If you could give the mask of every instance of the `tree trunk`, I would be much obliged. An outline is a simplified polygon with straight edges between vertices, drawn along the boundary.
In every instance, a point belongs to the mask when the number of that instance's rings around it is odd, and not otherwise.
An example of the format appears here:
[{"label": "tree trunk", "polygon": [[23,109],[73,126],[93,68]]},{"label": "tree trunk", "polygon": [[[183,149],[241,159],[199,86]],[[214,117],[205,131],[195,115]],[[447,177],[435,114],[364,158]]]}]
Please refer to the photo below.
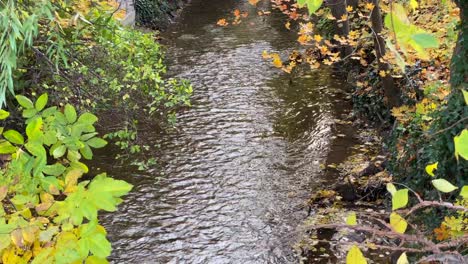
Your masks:
[{"label": "tree trunk", "polygon": [[[342,16],[348,16],[346,9],[347,4],[347,0],[329,0],[327,3],[331,10],[332,14],[336,19],[336,28],[338,35],[347,38],[349,34],[349,29],[350,31],[349,25],[348,18],[344,20],[341,20]],[[353,48],[348,45],[341,47],[341,57],[345,57],[351,54],[352,53],[352,49]]]},{"label": "tree trunk", "polygon": [[456,45],[452,57],[450,69],[451,69],[450,76],[450,82],[452,87],[452,91],[456,92],[457,88],[464,84],[465,86],[468,82],[468,68],[465,64],[468,59],[468,54],[467,47],[466,43],[468,35],[468,23],[466,20],[468,17],[468,1],[464,0],[455,1],[457,5],[460,9],[460,14],[461,26]]},{"label": "tree trunk", "polygon": [[[383,38],[380,33],[382,32],[383,28],[382,16],[380,12],[379,0],[370,0],[368,1],[374,4],[374,8],[371,14],[371,20],[372,28],[374,36],[374,46],[378,63],[379,71],[383,71],[387,72],[390,68],[389,64],[384,62],[383,58],[386,52],[385,43]],[[386,98],[388,107],[392,108],[400,104],[399,99],[399,93],[394,83],[393,77],[389,74],[387,74],[383,77],[381,77],[382,84],[384,91],[384,95]]]}]

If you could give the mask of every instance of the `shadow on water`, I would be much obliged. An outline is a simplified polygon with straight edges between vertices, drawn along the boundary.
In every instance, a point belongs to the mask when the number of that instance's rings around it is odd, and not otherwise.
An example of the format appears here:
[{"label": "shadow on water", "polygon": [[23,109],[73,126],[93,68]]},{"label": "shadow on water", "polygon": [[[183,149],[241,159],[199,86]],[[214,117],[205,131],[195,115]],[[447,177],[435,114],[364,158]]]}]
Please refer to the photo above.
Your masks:
[{"label": "shadow on water", "polygon": [[[256,10],[245,1],[193,0],[185,9],[178,21],[162,35],[168,48],[167,55],[171,76],[190,80],[194,86],[193,107],[179,113],[176,128],[161,134],[145,131],[149,145],[157,144],[161,146],[156,155],[162,167],[141,173],[128,166],[113,167],[109,153],[101,156],[99,166],[115,177],[127,180],[136,186],[117,212],[103,216],[103,221],[115,248],[110,259],[116,263],[293,263],[298,260],[292,248],[297,236],[297,226],[307,215],[305,203],[312,190],[318,188],[324,180],[318,165],[327,158],[333,143],[330,138],[334,135],[333,120],[340,117],[350,106],[344,102],[344,84],[327,68],[295,76],[292,81],[290,76],[273,67],[260,56],[263,50],[286,53],[294,48],[296,35],[284,29],[285,17],[274,12],[269,16],[259,17]],[[239,25],[223,28],[215,25],[219,18],[232,18],[233,9],[248,11],[250,15]]]}]

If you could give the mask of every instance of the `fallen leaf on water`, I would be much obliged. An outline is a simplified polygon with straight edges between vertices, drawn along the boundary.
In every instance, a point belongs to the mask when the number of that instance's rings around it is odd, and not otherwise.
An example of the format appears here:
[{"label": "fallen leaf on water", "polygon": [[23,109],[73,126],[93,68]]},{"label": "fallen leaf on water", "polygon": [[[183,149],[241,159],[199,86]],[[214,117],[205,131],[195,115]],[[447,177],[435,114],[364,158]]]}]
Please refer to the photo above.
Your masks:
[{"label": "fallen leaf on water", "polygon": [[220,26],[227,26],[229,23],[225,20],[227,19],[222,18],[224,19],[220,19],[217,21],[217,25]]}]

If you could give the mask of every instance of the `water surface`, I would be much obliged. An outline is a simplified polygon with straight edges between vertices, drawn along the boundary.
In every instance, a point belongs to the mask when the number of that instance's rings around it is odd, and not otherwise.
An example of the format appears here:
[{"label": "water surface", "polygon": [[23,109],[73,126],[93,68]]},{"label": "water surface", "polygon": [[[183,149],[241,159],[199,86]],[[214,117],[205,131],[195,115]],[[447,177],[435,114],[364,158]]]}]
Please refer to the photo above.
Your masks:
[{"label": "water surface", "polygon": [[[154,132],[146,139],[149,145],[160,144],[160,149],[156,155],[162,167],[141,173],[125,167],[104,168],[114,177],[124,179],[136,185],[117,212],[105,216],[103,220],[114,248],[111,260],[117,263],[293,263],[298,262],[292,247],[297,237],[297,227],[307,214],[305,203],[314,189],[321,188],[324,180],[319,168],[329,152],[333,130],[333,120],[339,116],[343,107],[342,81],[332,75],[330,70],[319,70],[291,76],[276,69],[260,56],[263,50],[285,54],[295,48],[297,35],[285,29],[285,16],[275,12],[268,16],[257,16],[257,10],[245,1],[233,0],[193,0],[185,9],[176,23],[163,34],[168,50],[169,75],[190,80],[194,86],[193,107],[179,113],[176,128],[162,134]],[[224,27],[215,26],[219,18],[233,19],[233,9],[250,12],[240,25]],[[257,9],[269,9],[266,4]]]}]

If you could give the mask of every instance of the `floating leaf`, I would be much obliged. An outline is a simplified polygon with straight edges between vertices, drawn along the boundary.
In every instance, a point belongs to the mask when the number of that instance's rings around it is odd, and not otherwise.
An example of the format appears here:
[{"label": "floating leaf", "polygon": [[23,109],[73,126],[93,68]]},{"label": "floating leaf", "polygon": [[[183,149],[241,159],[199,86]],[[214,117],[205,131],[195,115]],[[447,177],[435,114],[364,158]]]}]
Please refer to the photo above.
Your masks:
[{"label": "floating leaf", "polygon": [[392,199],[392,210],[396,210],[405,207],[408,203],[408,189],[401,189],[397,191],[396,191],[393,196]]},{"label": "floating leaf", "polygon": [[432,180],[432,183],[436,189],[442,192],[447,193],[451,192],[459,188],[455,186],[451,184],[451,183],[444,179],[435,179],[437,180]]},{"label": "floating leaf", "polygon": [[355,245],[353,245],[349,251],[346,258],[346,264],[367,264],[367,262],[360,249]]},{"label": "floating leaf", "polygon": [[407,227],[407,223],[406,220],[396,213],[394,211],[390,216],[390,224],[395,231],[402,234],[405,233]]},{"label": "floating leaf", "polygon": [[425,169],[428,174],[433,177],[435,176],[434,174],[434,170],[436,170],[438,166],[438,162],[435,162],[435,163],[427,165]]}]

